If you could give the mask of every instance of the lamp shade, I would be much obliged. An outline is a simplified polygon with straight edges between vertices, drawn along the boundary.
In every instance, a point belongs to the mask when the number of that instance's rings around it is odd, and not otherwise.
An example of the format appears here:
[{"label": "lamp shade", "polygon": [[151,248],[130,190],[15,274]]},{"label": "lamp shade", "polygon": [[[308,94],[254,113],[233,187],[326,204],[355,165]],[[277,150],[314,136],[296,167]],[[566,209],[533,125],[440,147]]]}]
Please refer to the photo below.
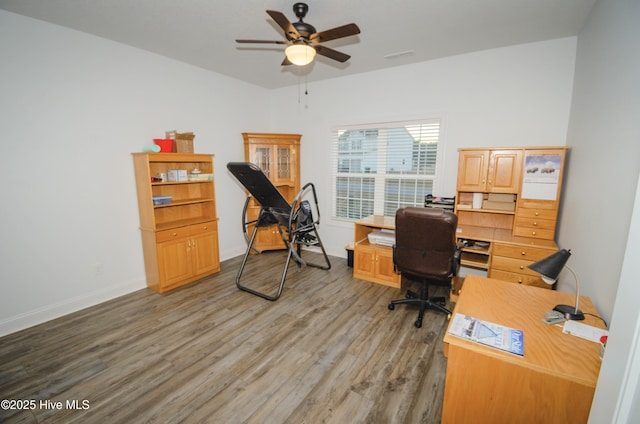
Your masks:
[{"label": "lamp shade", "polygon": [[568,305],[561,304],[554,307],[554,311],[560,312],[566,320],[584,320],[585,316],[579,308],[579,287],[578,278],[575,272],[566,264],[571,254],[570,250],[562,249],[549,256],[527,266],[528,267],[539,274],[545,283],[550,284],[554,283],[565,266],[571,273],[575,279],[576,287],[576,298],[575,307]]},{"label": "lamp shade", "polygon": [[562,249],[551,255],[527,266],[530,269],[540,274],[543,280],[548,284],[554,284],[568,260],[571,255],[571,251],[566,249]]},{"label": "lamp shade", "polygon": [[316,54],[316,50],[310,46],[306,44],[295,44],[288,46],[285,50],[285,54],[288,60],[292,63],[296,65],[301,66],[306,65],[310,63],[314,60]]}]

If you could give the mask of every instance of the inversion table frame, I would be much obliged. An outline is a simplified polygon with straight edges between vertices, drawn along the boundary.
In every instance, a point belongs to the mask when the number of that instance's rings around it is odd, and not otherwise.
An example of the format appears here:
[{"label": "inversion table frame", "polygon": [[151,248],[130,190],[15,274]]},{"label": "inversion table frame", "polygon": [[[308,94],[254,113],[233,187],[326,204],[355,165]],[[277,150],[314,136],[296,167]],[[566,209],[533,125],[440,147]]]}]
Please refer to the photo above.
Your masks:
[{"label": "inversion table frame", "polygon": [[[247,249],[244,255],[236,280],[236,284],[239,289],[271,301],[275,301],[281,296],[290,262],[292,258],[297,262],[300,268],[306,265],[326,270],[332,267],[316,228],[320,221],[320,216],[315,188],[312,183],[308,183],[299,191],[291,205],[287,201],[258,166],[248,162],[229,162],[226,167],[232,174],[246,189],[250,193],[247,197],[243,210],[242,217],[243,232],[247,243]],[[267,227],[276,224],[288,252],[284,268],[276,294],[270,295],[250,288],[241,284],[241,278],[251,250],[260,253],[253,245],[258,228]],[[301,257],[301,248],[303,246],[317,246],[321,249],[326,265],[305,262]],[[257,219],[247,222],[246,214],[248,205],[251,198],[255,198],[261,206]],[[308,201],[301,198],[310,188],[312,192],[317,216],[314,221],[311,206]],[[250,226],[254,227],[250,238],[247,232]]]}]

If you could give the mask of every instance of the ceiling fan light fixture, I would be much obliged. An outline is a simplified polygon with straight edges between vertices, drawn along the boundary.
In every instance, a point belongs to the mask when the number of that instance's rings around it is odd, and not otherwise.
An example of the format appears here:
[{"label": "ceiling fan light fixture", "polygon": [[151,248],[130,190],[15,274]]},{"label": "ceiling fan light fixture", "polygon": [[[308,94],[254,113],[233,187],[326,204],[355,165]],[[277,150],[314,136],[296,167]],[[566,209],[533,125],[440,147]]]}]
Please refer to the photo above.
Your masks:
[{"label": "ceiling fan light fixture", "polygon": [[316,50],[310,46],[306,44],[294,44],[289,46],[285,50],[285,54],[288,60],[295,65],[302,66],[306,65],[310,63],[314,60],[316,54]]}]

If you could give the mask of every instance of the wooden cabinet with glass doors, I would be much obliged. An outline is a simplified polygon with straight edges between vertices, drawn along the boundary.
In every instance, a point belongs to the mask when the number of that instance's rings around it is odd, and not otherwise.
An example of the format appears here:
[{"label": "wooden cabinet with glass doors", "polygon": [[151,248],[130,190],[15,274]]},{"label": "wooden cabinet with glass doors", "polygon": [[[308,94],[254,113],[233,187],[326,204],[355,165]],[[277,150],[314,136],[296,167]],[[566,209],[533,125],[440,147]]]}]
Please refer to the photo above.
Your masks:
[{"label": "wooden cabinet with glass doors", "polygon": [[[270,180],[282,194],[285,199],[291,204],[300,190],[300,169],[299,154],[301,134],[260,133],[242,133],[244,141],[245,160],[255,164],[263,170]],[[259,229],[253,246],[260,251],[284,249],[285,247],[276,225]],[[260,204],[252,199],[247,208],[247,223],[256,219],[260,210]],[[253,228],[248,228],[248,234],[252,234]]]}]

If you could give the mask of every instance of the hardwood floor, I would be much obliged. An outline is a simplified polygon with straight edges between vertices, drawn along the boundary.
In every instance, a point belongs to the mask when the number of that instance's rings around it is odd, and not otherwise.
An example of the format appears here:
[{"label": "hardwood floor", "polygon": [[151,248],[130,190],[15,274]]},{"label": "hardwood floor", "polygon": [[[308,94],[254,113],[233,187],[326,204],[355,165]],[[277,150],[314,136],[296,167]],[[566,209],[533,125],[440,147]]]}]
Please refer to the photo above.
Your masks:
[{"label": "hardwood floor", "polygon": [[[388,301],[404,296],[401,290],[353,279],[345,259],[333,257],[331,271],[291,266],[281,299],[273,303],[237,289],[234,282],[241,258],[225,261],[219,274],[163,295],[145,289],[10,335],[0,338],[0,398],[35,402],[21,411],[0,410],[0,422],[7,423],[130,423],[137,422],[180,423],[440,423],[446,363],[442,352],[446,315],[428,310],[421,330],[413,326],[418,310],[403,305],[388,311]],[[248,286],[265,285],[275,291],[284,262],[284,252],[272,252],[250,257],[242,282]]]}]

